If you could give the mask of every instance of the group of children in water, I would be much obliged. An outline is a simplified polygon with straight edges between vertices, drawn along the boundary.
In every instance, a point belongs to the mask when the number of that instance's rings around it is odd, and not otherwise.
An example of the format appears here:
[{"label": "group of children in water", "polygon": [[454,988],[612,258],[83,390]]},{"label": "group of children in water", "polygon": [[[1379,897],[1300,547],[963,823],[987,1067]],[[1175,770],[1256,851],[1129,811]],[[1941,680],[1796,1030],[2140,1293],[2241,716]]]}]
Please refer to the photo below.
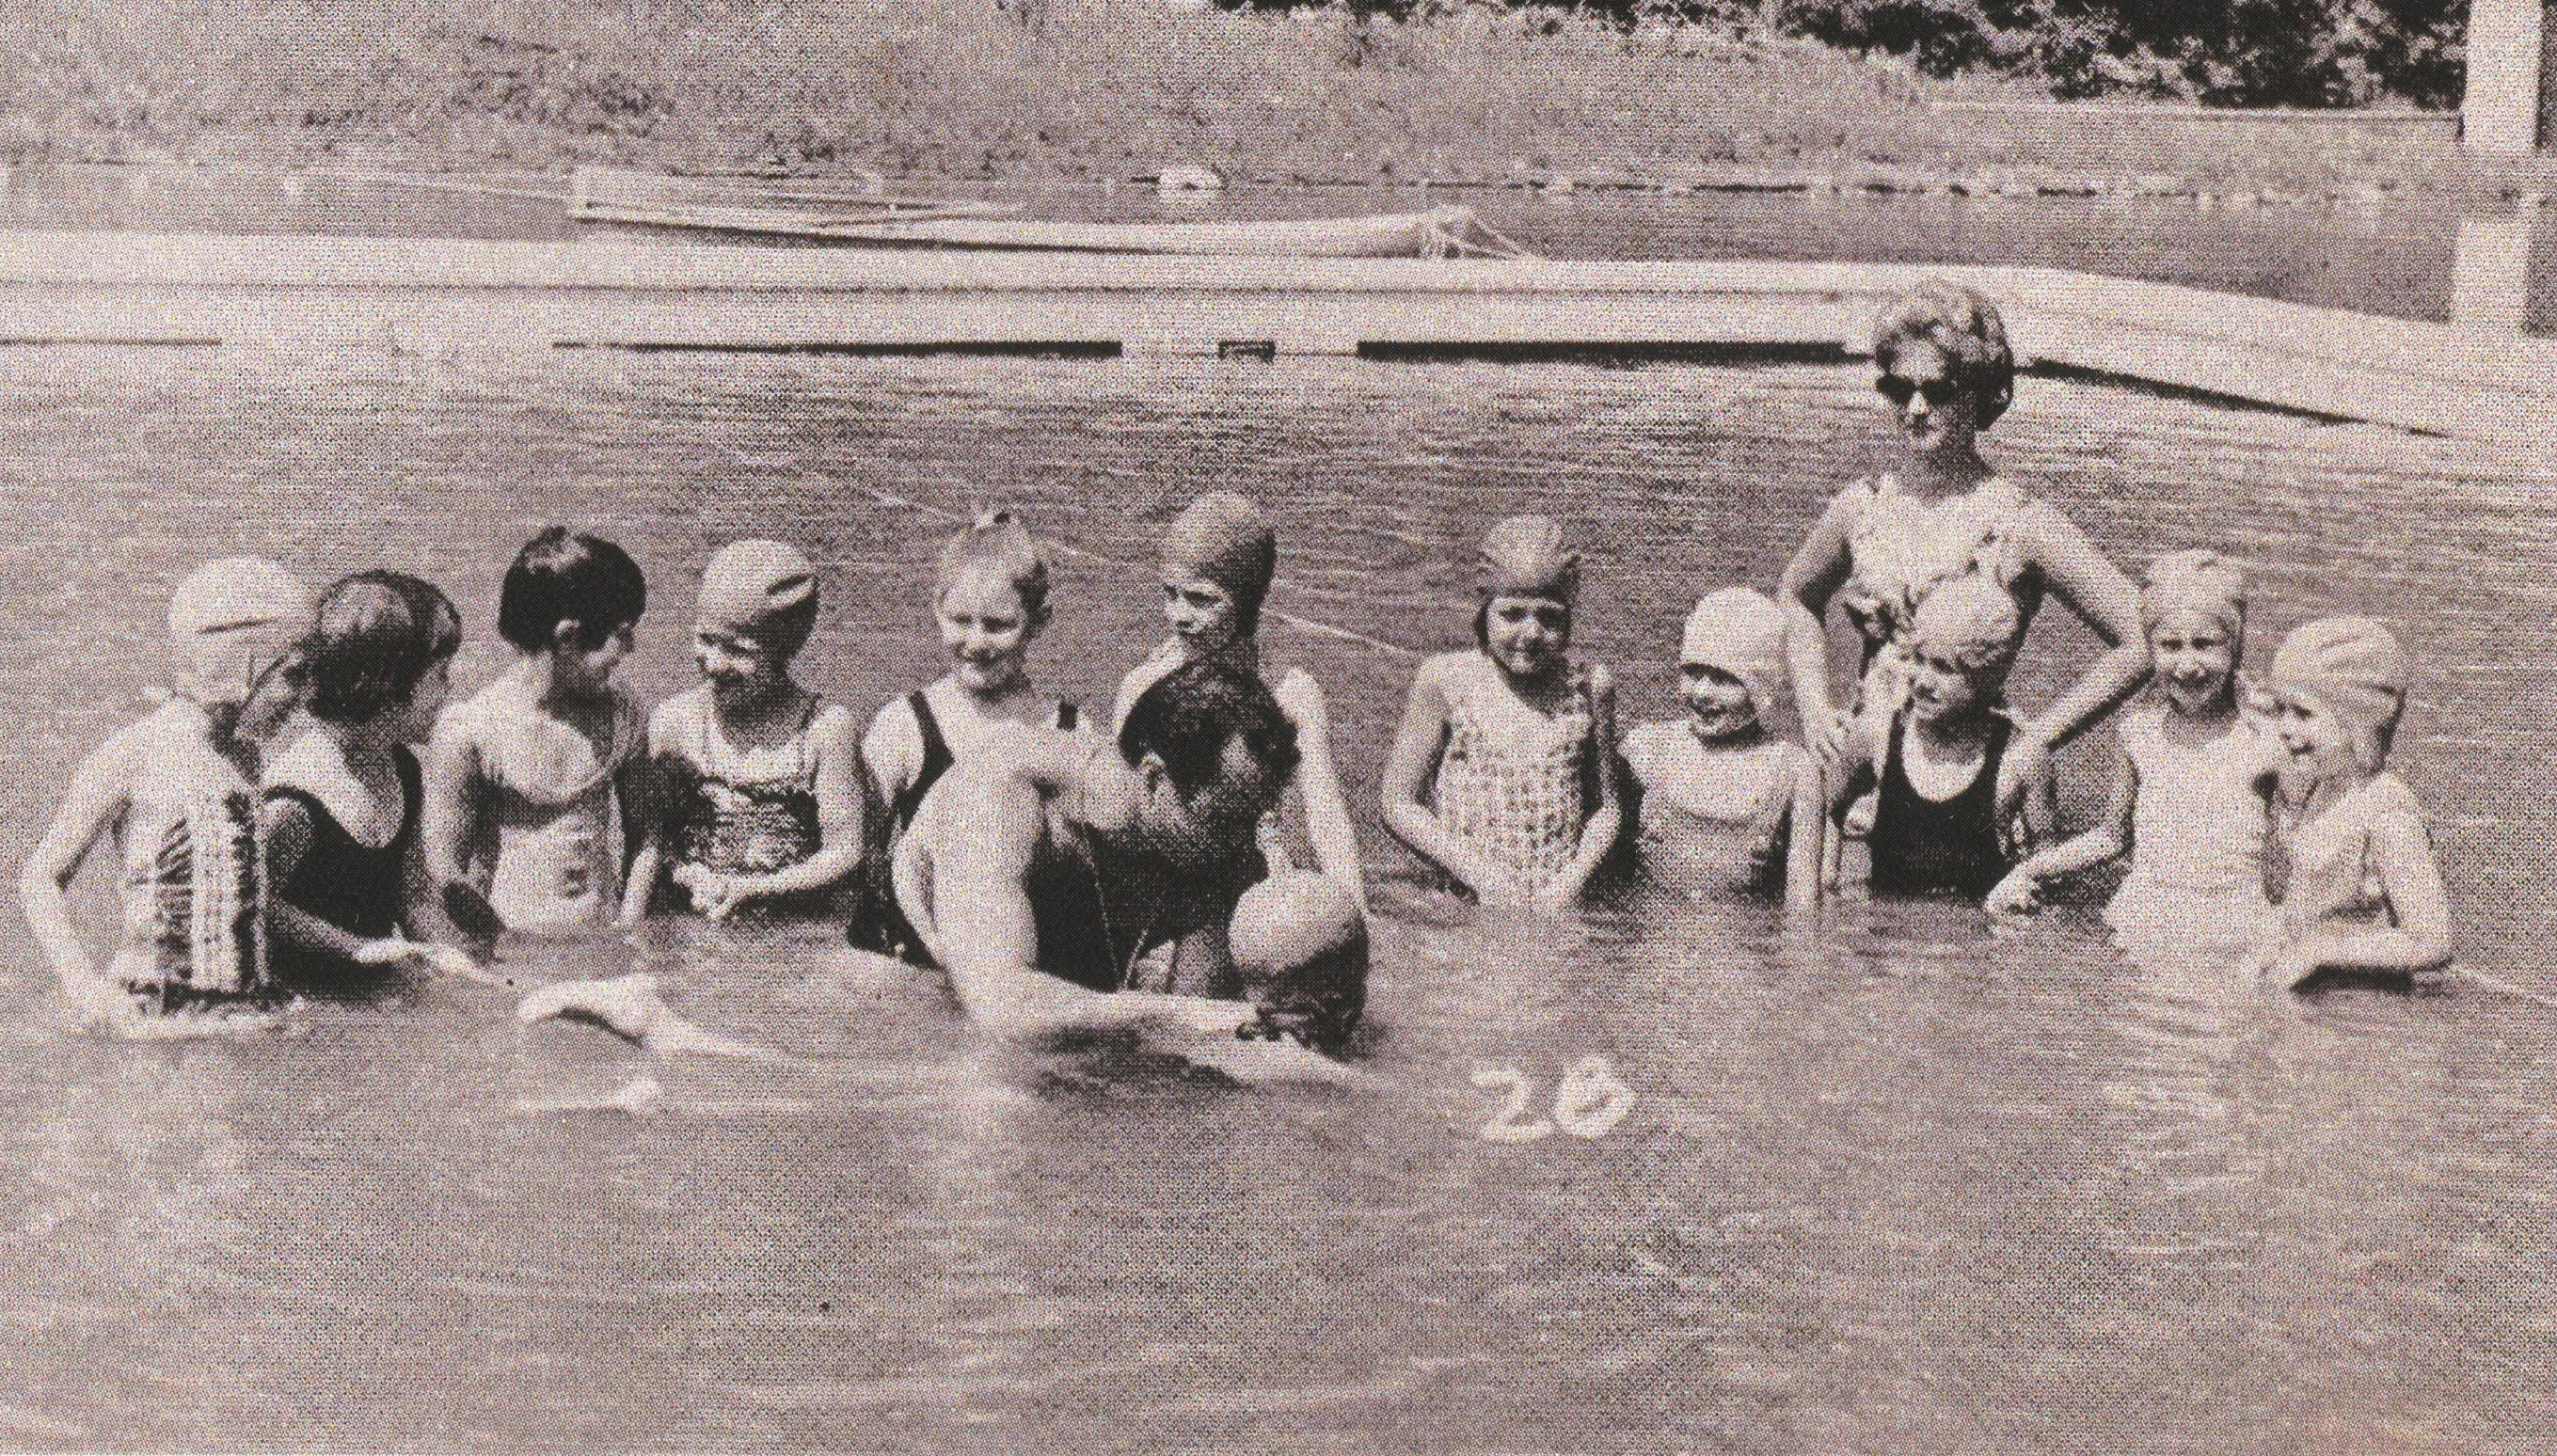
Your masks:
[{"label": "group of children in water", "polygon": [[[2061,513],[1992,473],[1975,443],[2010,401],[2014,364],[1993,307],[1969,291],[1929,285],[1885,314],[1874,350],[1905,450],[1904,468],[1849,486],[1825,510],[1771,597],[1740,587],[1707,594],[1683,625],[1679,719],[1618,730],[1611,675],[1569,651],[1582,562],[1551,519],[1521,515],[1495,524],[1480,546],[1473,647],[1421,662],[1382,776],[1384,824],[1485,904],[1567,907],[1626,844],[1653,877],[1690,893],[1772,893],[1803,910],[1837,881],[1842,841],[1862,840],[1875,893],[1958,895],[2003,916],[2031,913],[2053,883],[2128,857],[2107,920],[2134,954],[2212,954],[2296,984],[2334,973],[2419,974],[2447,965],[2452,950],[2442,882],[2413,794],[2386,764],[2408,689],[2409,660],[2387,627],[2362,617],[2324,618],[2291,632],[2260,683],[2241,677],[2249,590],[2238,568],[2207,549],[2163,554],[2137,590]],[[266,561],[217,561],[187,579],[169,607],[177,670],[168,701],[84,760],[21,882],[30,920],[74,1006],[101,1016],[242,1004],[277,991],[344,992],[401,969],[476,977],[496,935],[626,923],[674,903],[718,919],[752,904],[849,915],[854,944],[923,962],[931,955],[902,912],[889,850],[945,772],[988,751],[1092,751],[1152,682],[1210,657],[1262,678],[1298,734],[1292,834],[1265,820],[1261,864],[1305,859],[1364,914],[1369,894],[1318,685],[1263,656],[1257,629],[1278,563],[1275,533],[1248,499],[1204,496],[1173,522],[1160,554],[1169,638],[1126,679],[1106,725],[1032,688],[1028,653],[1050,616],[1048,559],[1020,521],[1000,511],[959,530],[942,554],[932,605],[951,670],[878,710],[866,730],[790,672],[819,615],[819,573],[794,547],[759,539],[726,546],[704,571],[693,636],[702,684],[645,712],[613,683],[647,599],[640,569],[609,542],[553,528],[526,544],[502,583],[496,628],[518,656],[496,682],[447,707],[462,619],[436,587],[396,571],[357,572],[318,595]],[[2153,678],[2152,698],[2123,714],[2111,803],[2093,829],[2050,844],[2051,755]],[[2058,596],[2107,647],[2043,716],[2017,714],[2003,686],[2044,596]],[[112,962],[97,967],[72,925],[66,890],[95,843],[118,843],[123,930]],[[1862,670],[1843,704],[1832,698],[1823,616],[1835,601],[1860,635]],[[1780,735],[1779,706],[1792,697],[1805,741]]]}]

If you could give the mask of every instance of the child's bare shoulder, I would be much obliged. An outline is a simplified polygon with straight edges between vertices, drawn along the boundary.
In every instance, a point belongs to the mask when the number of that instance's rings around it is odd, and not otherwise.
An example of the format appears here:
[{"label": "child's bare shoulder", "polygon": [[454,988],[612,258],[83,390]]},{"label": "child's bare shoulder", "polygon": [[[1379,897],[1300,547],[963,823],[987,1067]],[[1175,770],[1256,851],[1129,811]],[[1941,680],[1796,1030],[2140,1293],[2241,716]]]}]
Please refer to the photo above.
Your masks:
[{"label": "child's bare shoulder", "polygon": [[325,781],[333,783],[342,776],[342,757],[334,766],[330,761],[331,744],[321,733],[305,731],[265,764],[262,780],[265,789],[294,788],[309,791]]},{"label": "child's bare shoulder", "polygon": [[1480,651],[1459,649],[1424,657],[1415,672],[1414,688],[1425,686],[1444,692],[1491,668],[1490,662]]},{"label": "child's bare shoulder", "polygon": [[110,786],[130,791],[147,768],[170,755],[177,744],[177,726],[167,706],[112,731],[82,758],[73,771],[73,779],[102,787]]},{"label": "child's bare shoulder", "polygon": [[2364,786],[2361,797],[2365,818],[2374,821],[2393,818],[2412,820],[2420,824],[2423,818],[2422,805],[2413,788],[2393,770],[2382,770]]},{"label": "child's bare shoulder", "polygon": [[648,741],[652,753],[662,756],[693,740],[710,704],[710,694],[707,684],[677,693],[660,702],[648,715]]}]

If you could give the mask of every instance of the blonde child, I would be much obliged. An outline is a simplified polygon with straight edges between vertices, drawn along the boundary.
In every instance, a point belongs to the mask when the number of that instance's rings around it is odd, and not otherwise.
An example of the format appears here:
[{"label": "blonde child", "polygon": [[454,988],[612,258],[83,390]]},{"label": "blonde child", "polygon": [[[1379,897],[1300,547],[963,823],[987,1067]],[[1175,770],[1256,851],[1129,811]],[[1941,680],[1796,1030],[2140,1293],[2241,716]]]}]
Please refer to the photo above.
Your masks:
[{"label": "blonde child", "polygon": [[498,632],[520,655],[515,665],[479,693],[443,713],[430,745],[422,835],[427,871],[449,908],[471,907],[473,914],[453,916],[473,941],[487,941],[500,926],[536,933],[556,933],[603,925],[616,916],[628,824],[637,820],[644,788],[644,720],[639,706],[612,684],[612,675],[630,651],[645,601],[645,581],[629,557],[610,542],[553,527],[528,542],[507,572],[499,594]]},{"label": "blonde child", "polygon": [[[1326,701],[1314,679],[1299,666],[1274,671],[1262,653],[1257,630],[1278,558],[1275,533],[1254,503],[1240,494],[1219,491],[1197,499],[1173,522],[1161,546],[1160,569],[1165,610],[1173,634],[1120,684],[1112,717],[1114,731],[1142,692],[1176,668],[1206,657],[1219,657],[1264,679],[1296,730],[1301,759],[1295,779],[1315,868],[1347,889],[1364,912],[1368,900],[1358,846],[1332,758]],[[1275,816],[1264,829],[1263,850],[1274,868],[1289,861]]]},{"label": "blonde child", "polygon": [[1487,534],[1478,556],[1477,650],[1440,654],[1421,663],[1384,774],[1383,810],[1386,824],[1404,844],[1450,874],[1484,903],[1558,910],[1575,902],[1618,837],[1621,816],[1615,772],[1614,691],[1604,666],[1578,664],[1568,655],[1579,564],[1555,523],[1540,515],[1504,519]]},{"label": "blonde child", "polygon": [[627,920],[643,914],[661,873],[688,892],[693,909],[716,921],[750,903],[806,903],[845,881],[860,864],[864,847],[863,791],[851,713],[802,688],[789,666],[813,630],[819,607],[817,573],[803,554],[784,543],[747,539],[716,553],[704,574],[693,638],[703,685],[661,703],[650,719],[649,745],[660,809],[633,863],[623,906]]},{"label": "blonde child", "polygon": [[[1896,708],[1861,715],[1847,738],[1840,779],[1831,789],[1831,811],[1840,813],[1869,788],[1876,793],[1874,819],[1867,837],[1872,891],[1885,895],[1953,895],[1977,901],[1998,884],[2014,862],[2023,818],[2002,812],[1997,803],[2000,765],[2015,731],[2004,712],[2003,687],[2025,627],[2013,597],[1984,576],[1945,582],[1917,606],[1907,644],[1907,683]],[[2047,778],[2027,803],[2047,798]]]},{"label": "blonde child", "polygon": [[2142,606],[2154,663],[2154,700],[2122,718],[2113,790],[2105,816],[2093,829],[2028,858],[1991,893],[1986,906],[1994,913],[2031,913],[2046,882],[2130,856],[2132,867],[2104,912],[2118,942],[2136,957],[2221,948],[2242,958],[2269,911],[2263,884],[2276,739],[2263,724],[2241,708],[2238,693],[2247,594],[2243,573],[2212,552],[2196,550],[2162,556],[2151,568]]},{"label": "blonde child", "polygon": [[450,666],[462,640],[459,613],[441,591],[416,577],[372,570],[339,580],[321,595],[311,630],[299,647],[308,728],[268,765],[260,812],[270,896],[267,922],[277,983],[298,992],[365,990],[356,968],[409,967],[468,978],[479,973],[453,947],[415,939],[425,905],[417,835],[423,797],[421,764],[409,745],[424,741],[450,692]]},{"label": "blonde child", "polygon": [[2415,795],[2385,763],[2406,699],[2411,664],[2389,629],[2368,618],[2346,616],[2310,621],[2290,633],[2275,656],[2269,686],[2281,747],[2282,837],[2290,871],[2280,910],[2280,945],[2262,959],[2266,976],[2295,988],[2334,974],[2405,977],[2446,968],[2454,951],[2446,891]]},{"label": "blonde child", "polygon": [[1712,890],[1781,888],[1790,907],[1803,908],[1818,903],[1824,821],[1817,762],[1803,746],[1773,734],[1768,721],[1787,683],[1785,614],[1775,601],[1754,591],[1733,587],[1700,599],[1684,626],[1682,645],[1682,720],[1640,725],[1626,731],[1622,752],[1638,796],[1635,818],[1643,862],[1654,877],[1691,894]]},{"label": "blonde child", "polygon": [[[85,1020],[129,1022],[147,1010],[199,1009],[220,1015],[268,994],[264,865],[259,841],[256,786],[262,742],[279,730],[301,699],[290,647],[310,621],[309,590],[273,562],[236,557],[208,564],[182,582],[168,607],[176,680],[167,703],[110,738],[81,762],[50,827],[23,870],[20,889],[29,922],[74,1013]],[[116,951],[103,971],[94,964],[71,920],[66,892],[90,850],[109,834],[119,848],[122,924]]]},{"label": "blonde child", "polygon": [[857,946],[926,964],[931,958],[898,906],[888,872],[894,847],[913,823],[925,796],[954,764],[974,758],[999,739],[1027,732],[1052,737],[1061,745],[1078,740],[1082,728],[1078,706],[1040,696],[1028,673],[1028,650],[1050,619],[1051,571],[1046,555],[1011,511],[995,511],[982,516],[950,538],[941,555],[932,609],[941,641],[954,660],[950,672],[926,687],[889,702],[874,718],[860,749],[872,792],[871,858],[849,938]]}]

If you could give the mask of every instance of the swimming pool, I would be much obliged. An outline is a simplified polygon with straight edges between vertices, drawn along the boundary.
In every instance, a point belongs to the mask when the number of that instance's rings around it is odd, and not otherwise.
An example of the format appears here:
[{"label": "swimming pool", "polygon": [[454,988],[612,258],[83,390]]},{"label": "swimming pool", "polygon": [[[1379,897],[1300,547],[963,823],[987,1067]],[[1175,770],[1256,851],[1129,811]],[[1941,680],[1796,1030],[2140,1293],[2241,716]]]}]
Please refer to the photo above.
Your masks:
[{"label": "swimming pool", "polygon": [[[826,927],[658,925],[623,943],[518,950],[537,974],[654,969],[695,1020],[805,1056],[803,1068],[652,1061],[583,1027],[521,1027],[485,993],[437,986],[414,1007],[314,1007],[279,1039],[135,1047],[57,1033],[49,982],[11,916],[0,1092],[0,1438],[10,1445],[945,1449],[2540,1450],[2552,1436],[2552,1010],[2460,984],[2442,995],[2294,997],[2124,968],[2078,913],[1993,944],[1958,910],[1841,906],[1825,940],[1786,936],[1760,907],[1633,902],[1557,927],[1478,915],[1413,881],[1373,821],[1376,774],[1411,663],[1393,651],[1273,626],[1266,647],[1323,681],[1381,887],[1369,1091],[1248,1091],[1108,1045],[1021,1053],[971,1035],[933,978],[863,971]],[[718,541],[785,535],[827,565],[828,610],[801,672],[862,712],[936,672],[923,596],[943,511],[1014,502],[1053,540],[1126,564],[1202,488],[1251,490],[1281,527],[1280,607],[1421,651],[1464,638],[1467,552],[1487,519],[1534,508],[1571,521],[1590,555],[1580,641],[1616,668],[1633,721],[1667,711],[1678,620],[1701,589],[1771,579],[1829,489],[1862,469],[1881,426],[1862,370],[572,355],[537,360],[53,348],[0,352],[0,493],[7,502],[0,699],[17,714],[18,766],[0,790],[0,854],[23,857],[68,766],[158,679],[166,589],[204,555],[262,550],[320,577],[378,562],[425,570],[461,600],[471,630],[457,684],[485,680],[497,577],[525,536],[558,519],[629,546],[657,595],[628,683],[649,698],[683,685],[693,576]],[[2551,469],[2477,447],[2030,379],[1991,452],[2128,564],[2175,545],[2218,543],[2258,563],[2258,650],[2305,616],[2366,609],[2398,622],[2422,662],[2400,757],[2431,809],[2472,965],[2547,991],[2557,786],[2536,708],[2557,658]],[[1161,632],[1146,573],[1068,557],[1040,680],[1094,705]],[[1640,1098],[1605,1136],[1486,1140],[1502,1100],[1474,1077],[1514,1069],[1541,1118],[1564,1069],[1598,1055]],[[609,1093],[643,1070],[667,1088],[659,1116],[526,1112],[517,1102]],[[2017,692],[2035,702],[2087,645],[2053,611]]]}]

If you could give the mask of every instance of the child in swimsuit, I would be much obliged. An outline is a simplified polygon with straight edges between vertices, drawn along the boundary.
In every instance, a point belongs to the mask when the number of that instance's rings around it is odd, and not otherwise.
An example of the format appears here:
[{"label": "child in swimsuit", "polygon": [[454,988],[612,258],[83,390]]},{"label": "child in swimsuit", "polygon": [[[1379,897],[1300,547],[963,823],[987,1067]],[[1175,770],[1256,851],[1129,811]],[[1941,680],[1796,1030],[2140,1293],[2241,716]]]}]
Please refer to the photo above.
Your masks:
[{"label": "child in swimsuit", "polygon": [[716,554],[704,574],[694,635],[696,660],[706,682],[659,705],[650,719],[649,744],[660,808],[634,860],[623,909],[630,919],[642,914],[661,874],[688,892],[693,909],[716,921],[750,902],[812,904],[855,872],[864,851],[862,786],[850,713],[799,686],[788,669],[814,627],[820,603],[816,571],[801,552],[782,543],[748,539]]},{"label": "child in swimsuit", "polygon": [[1477,651],[1440,654],[1421,663],[1384,774],[1384,816],[1389,827],[1411,850],[1444,869],[1483,902],[1557,911],[1575,902],[1617,839],[1622,817],[1615,774],[1614,688],[1604,666],[1576,664],[1568,654],[1579,563],[1554,522],[1540,515],[1504,519],[1489,532],[1478,555]]},{"label": "child in swimsuit", "polygon": [[2139,962],[2217,952],[2241,965],[2270,911],[2264,888],[2275,736],[2239,704],[2237,671],[2242,655],[2247,584],[2239,571],[2211,551],[2183,551],[2164,556],[2152,566],[2143,601],[2148,638],[2155,662],[2155,702],[2135,708],[2119,722],[2120,746],[2110,807],[2094,829],[2032,856],[2007,876],[1985,902],[1992,913],[2023,914],[2036,909],[2045,883],[2131,855],[2131,868],[2104,913],[2118,943]]},{"label": "child in swimsuit", "polygon": [[872,794],[871,859],[849,937],[855,946],[928,965],[929,955],[898,907],[890,870],[894,847],[910,828],[926,794],[955,763],[975,757],[999,738],[1028,732],[1080,756],[1081,720],[1076,704],[1043,698],[1030,683],[1028,650],[1050,619],[1050,570],[1045,554],[1012,512],[996,510],[954,534],[941,553],[933,609],[942,642],[953,658],[952,671],[923,689],[891,701],[876,713],[861,745]]},{"label": "child in swimsuit", "polygon": [[423,741],[450,693],[450,666],[462,640],[459,613],[442,592],[420,579],[395,572],[371,571],[341,579],[320,596],[314,626],[300,646],[310,727],[267,766],[261,814],[269,885],[268,924],[274,971],[279,984],[298,992],[360,990],[355,968],[412,967],[467,976],[476,969],[453,947],[414,939],[423,903],[417,833],[423,795],[421,766],[409,744]]},{"label": "child in swimsuit", "polygon": [[2020,831],[1995,805],[1999,763],[2010,742],[2011,725],[2002,712],[2002,689],[2024,629],[2014,599],[1986,578],[1973,576],[1940,586],[1917,609],[1909,644],[1909,680],[1900,705],[1864,714],[1849,736],[1830,806],[1839,813],[1868,788],[1876,793],[1875,816],[1867,838],[1872,891],[1885,895],[1952,895],[1977,901],[1999,883],[2013,863]]},{"label": "child in swimsuit", "polygon": [[2408,785],[2385,765],[2410,679],[2410,661],[2387,627],[2363,617],[2337,617],[2311,621],[2292,631],[2275,656],[2269,685],[2281,746],[2282,842],[2290,868],[2280,908],[2281,944],[2262,959],[2265,975],[2294,988],[2338,976],[2401,978],[2442,970],[2454,952],[2446,890],[2417,800]]},{"label": "child in swimsuit", "polygon": [[1795,908],[1817,905],[1824,816],[1817,763],[1803,746],[1772,734],[1768,718],[1784,692],[1786,624],[1781,607],[1758,592],[1734,587],[1701,599],[1685,624],[1681,658],[1684,720],[1641,725],[1626,731],[1623,752],[1637,796],[1635,819],[1643,863],[1653,878],[1687,893],[1781,891]]},{"label": "child in swimsuit", "polygon": [[[639,568],[613,543],[553,527],[528,542],[506,574],[500,593],[498,632],[520,654],[517,663],[484,690],[442,714],[430,745],[422,834],[427,872],[445,901],[482,901],[498,925],[532,933],[564,933],[604,925],[614,920],[624,862],[624,825],[637,819],[645,784],[644,724],[640,708],[612,684],[611,675],[630,651],[646,589]],[[495,926],[464,927],[473,941],[485,941]]]},{"label": "child in swimsuit", "polygon": [[[268,996],[265,883],[256,799],[261,743],[276,733],[298,705],[302,690],[290,647],[311,619],[309,590],[273,563],[241,557],[208,564],[181,583],[167,611],[176,667],[174,690],[162,707],[109,738],[78,765],[55,818],[22,873],[20,889],[31,927],[60,981],[67,1003],[80,1019],[127,1022],[147,1012],[195,1009],[221,1016]],[[110,964],[100,971],[70,921],[67,890],[98,838],[112,835],[120,854],[121,934]]]},{"label": "child in swimsuit", "polygon": [[[1275,534],[1256,505],[1241,494],[1218,492],[1197,499],[1173,523],[1162,544],[1160,572],[1171,637],[1122,681],[1113,707],[1114,731],[1144,690],[1186,663],[1215,655],[1264,678],[1296,730],[1301,759],[1295,779],[1314,867],[1346,888],[1363,909],[1367,902],[1359,850],[1331,754],[1327,705],[1317,682],[1300,667],[1272,671],[1261,650],[1257,630],[1278,558]],[[1265,859],[1275,867],[1293,862],[1275,814],[1261,835]]]}]

